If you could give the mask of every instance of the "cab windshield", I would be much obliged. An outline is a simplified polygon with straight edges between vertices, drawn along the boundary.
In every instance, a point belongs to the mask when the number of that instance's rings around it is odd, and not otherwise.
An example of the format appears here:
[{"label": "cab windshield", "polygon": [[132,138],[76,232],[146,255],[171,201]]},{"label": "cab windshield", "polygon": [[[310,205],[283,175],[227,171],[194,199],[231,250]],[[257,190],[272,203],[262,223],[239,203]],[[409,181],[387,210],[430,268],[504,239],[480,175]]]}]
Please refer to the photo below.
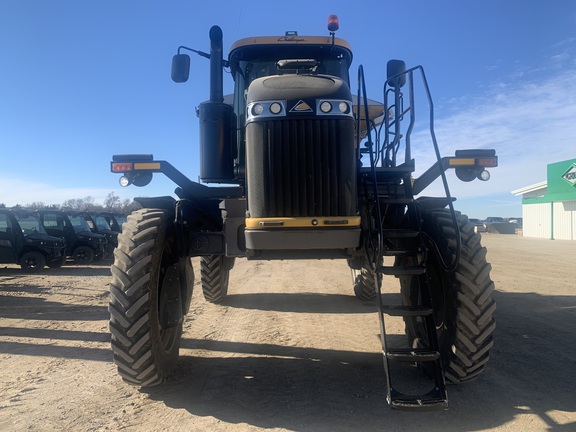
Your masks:
[{"label": "cab windshield", "polygon": [[75,233],[86,232],[91,232],[90,228],[87,222],[82,216],[78,215],[70,215],[68,216]]},{"label": "cab windshield", "polygon": [[96,224],[96,228],[98,231],[107,230],[111,230],[111,228],[108,222],[104,216],[96,215],[97,216],[93,216],[94,223]]},{"label": "cab windshield", "polygon": [[[239,124],[239,128],[243,128],[243,121],[245,117],[246,97],[248,88],[254,79],[266,76],[288,74],[314,74],[335,76],[341,78],[349,85],[349,69],[351,61],[351,52],[337,45],[333,46],[327,45],[249,45],[235,50],[231,53],[230,60],[231,72],[235,81],[234,108]],[[291,64],[293,60],[314,60],[314,65],[307,68],[303,67],[298,68],[282,67],[283,63]]]},{"label": "cab windshield", "polygon": [[39,219],[35,214],[21,213],[15,213],[15,216],[21,228],[24,235],[28,235],[38,233],[46,234],[46,231]]}]

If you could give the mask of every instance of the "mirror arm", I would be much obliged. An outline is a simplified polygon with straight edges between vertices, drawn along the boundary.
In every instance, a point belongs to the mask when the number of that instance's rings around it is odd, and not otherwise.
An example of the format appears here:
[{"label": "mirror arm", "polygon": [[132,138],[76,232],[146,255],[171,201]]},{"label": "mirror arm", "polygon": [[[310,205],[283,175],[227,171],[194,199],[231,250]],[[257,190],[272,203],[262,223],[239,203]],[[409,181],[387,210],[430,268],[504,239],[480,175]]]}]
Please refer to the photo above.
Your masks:
[{"label": "mirror arm", "polygon": [[[181,50],[187,50],[195,53],[205,58],[210,59],[210,54],[184,46],[179,46],[178,49],[177,54],[181,54]],[[222,61],[224,67],[229,67],[229,63],[228,61],[223,59]]]}]

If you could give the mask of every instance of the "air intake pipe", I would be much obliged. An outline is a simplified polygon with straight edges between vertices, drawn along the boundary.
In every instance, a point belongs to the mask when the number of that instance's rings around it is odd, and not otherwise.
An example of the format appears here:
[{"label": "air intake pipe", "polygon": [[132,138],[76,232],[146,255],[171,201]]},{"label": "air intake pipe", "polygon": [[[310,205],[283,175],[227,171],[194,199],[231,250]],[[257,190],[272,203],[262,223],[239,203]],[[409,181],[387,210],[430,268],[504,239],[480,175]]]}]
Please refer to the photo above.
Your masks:
[{"label": "air intake pipe", "polygon": [[236,183],[234,171],[235,145],[235,120],[232,106],[224,103],[223,90],[223,36],[221,28],[214,25],[210,30],[210,100],[199,105],[200,131],[200,178],[207,183]]}]

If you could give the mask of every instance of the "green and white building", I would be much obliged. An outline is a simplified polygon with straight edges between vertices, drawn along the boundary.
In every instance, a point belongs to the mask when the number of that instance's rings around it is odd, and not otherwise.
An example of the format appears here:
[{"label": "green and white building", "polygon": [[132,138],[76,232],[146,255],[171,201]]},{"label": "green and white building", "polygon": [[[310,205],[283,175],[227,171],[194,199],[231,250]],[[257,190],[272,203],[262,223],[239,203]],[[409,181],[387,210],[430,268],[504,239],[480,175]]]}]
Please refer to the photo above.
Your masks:
[{"label": "green and white building", "polygon": [[564,240],[576,240],[576,159],[572,159],[547,165],[547,181],[542,182],[512,191],[515,196],[522,196],[523,236],[530,237]]}]

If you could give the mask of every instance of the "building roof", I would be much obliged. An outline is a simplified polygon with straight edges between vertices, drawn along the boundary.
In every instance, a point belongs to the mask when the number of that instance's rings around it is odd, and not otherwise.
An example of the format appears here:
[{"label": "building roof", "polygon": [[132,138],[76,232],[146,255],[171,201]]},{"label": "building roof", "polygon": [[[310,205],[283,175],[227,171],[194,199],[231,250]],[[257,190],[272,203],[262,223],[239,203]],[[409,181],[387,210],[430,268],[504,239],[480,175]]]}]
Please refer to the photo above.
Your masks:
[{"label": "building roof", "polygon": [[540,193],[544,194],[546,193],[547,185],[548,181],[541,181],[541,182],[511,191],[511,193],[515,195],[516,196],[528,194],[528,193],[533,194],[537,192],[542,192]]}]

